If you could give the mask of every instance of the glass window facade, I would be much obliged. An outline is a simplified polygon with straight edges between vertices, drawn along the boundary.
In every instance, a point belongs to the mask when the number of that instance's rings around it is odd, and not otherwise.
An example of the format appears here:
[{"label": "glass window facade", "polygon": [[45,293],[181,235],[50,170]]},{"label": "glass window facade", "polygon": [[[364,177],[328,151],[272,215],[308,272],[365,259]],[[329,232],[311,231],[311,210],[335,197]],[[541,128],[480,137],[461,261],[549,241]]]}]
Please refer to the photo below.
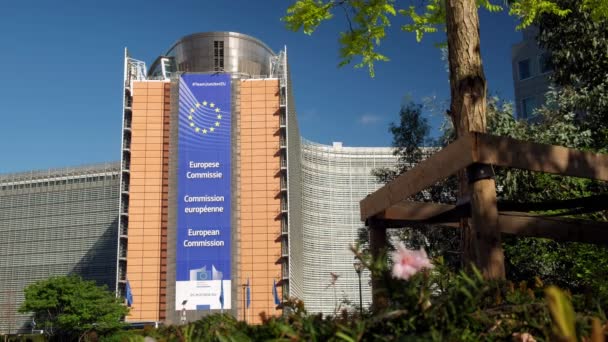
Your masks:
[{"label": "glass window facade", "polygon": [[521,119],[528,119],[532,117],[537,105],[536,102],[535,98],[531,97],[530,98],[526,98],[522,100],[522,112],[521,110],[522,115]]},{"label": "glass window facade", "polygon": [[23,289],[33,282],[53,276],[76,274],[113,290],[115,286],[118,230],[117,222],[120,164],[115,163],[87,167],[50,171],[0,175],[0,333],[28,332],[31,319],[27,314],[18,314],[17,310],[24,299]]},{"label": "glass window facade", "polygon": [[519,77],[520,81],[531,77],[531,72],[530,59],[525,59],[518,62]]}]

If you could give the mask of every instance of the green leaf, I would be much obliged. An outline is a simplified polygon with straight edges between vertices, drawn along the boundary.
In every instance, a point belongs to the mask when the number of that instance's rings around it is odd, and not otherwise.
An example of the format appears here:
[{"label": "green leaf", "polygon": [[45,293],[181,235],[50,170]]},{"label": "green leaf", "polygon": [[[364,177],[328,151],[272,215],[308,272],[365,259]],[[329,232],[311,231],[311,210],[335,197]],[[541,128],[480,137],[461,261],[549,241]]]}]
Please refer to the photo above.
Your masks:
[{"label": "green leaf", "polygon": [[344,333],[339,331],[340,332],[336,332],[336,336],[340,338],[342,340],[350,342],[355,342],[357,341],[353,338],[349,336]]},{"label": "green leaf", "polygon": [[575,318],[574,310],[569,300],[561,290],[554,286],[550,286],[545,290],[546,300],[548,304],[550,312],[554,322],[555,329],[559,336],[567,340],[571,340],[576,341]]},{"label": "green leaf", "polygon": [[542,14],[553,14],[562,17],[568,15],[571,11],[568,9],[561,9],[553,0],[517,0],[512,3],[509,14],[519,17],[521,19],[521,23],[517,27],[517,29],[522,29],[529,26]]},{"label": "green leaf", "polygon": [[302,29],[304,33],[309,35],[313,33],[322,21],[330,19],[334,16],[329,12],[334,5],[333,1],[326,3],[320,0],[317,1],[313,0],[302,0],[295,3],[287,9],[288,15],[280,19],[285,22],[288,29],[295,31]]}]

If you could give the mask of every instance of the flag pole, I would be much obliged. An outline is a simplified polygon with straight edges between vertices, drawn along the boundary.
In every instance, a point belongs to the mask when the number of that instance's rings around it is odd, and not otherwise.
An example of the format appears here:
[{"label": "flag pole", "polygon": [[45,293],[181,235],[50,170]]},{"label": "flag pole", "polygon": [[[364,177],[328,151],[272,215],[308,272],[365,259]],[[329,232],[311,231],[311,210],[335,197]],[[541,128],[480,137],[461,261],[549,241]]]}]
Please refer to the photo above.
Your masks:
[{"label": "flag pole", "polygon": [[242,291],[243,297],[243,318],[245,322],[247,321],[246,312],[246,284],[242,284],[243,292]]},{"label": "flag pole", "polygon": [[[251,291],[251,284],[249,280],[250,277],[248,277],[248,304],[247,308],[249,317],[249,321],[253,322],[253,318],[252,316],[253,310],[249,308],[251,301],[251,296],[252,298]],[[252,275],[251,277],[251,281],[253,279]]]}]

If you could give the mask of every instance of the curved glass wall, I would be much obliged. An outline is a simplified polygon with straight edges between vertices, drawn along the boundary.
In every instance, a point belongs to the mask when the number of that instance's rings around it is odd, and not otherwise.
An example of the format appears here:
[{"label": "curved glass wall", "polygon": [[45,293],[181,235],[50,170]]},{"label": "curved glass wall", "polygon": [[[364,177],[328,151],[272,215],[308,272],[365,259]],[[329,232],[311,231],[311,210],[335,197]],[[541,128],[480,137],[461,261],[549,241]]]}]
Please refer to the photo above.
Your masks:
[{"label": "curved glass wall", "polygon": [[[371,174],[371,170],[382,167],[393,167],[398,159],[392,153],[392,148],[342,147],[340,143],[333,146],[323,145],[304,140],[301,145],[302,209],[302,245],[301,262],[303,281],[303,299],[309,312],[321,312],[325,314],[334,314],[345,300],[358,305],[359,299],[358,278],[353,266],[354,255],[349,247],[356,242],[358,229],[365,225],[360,220],[359,201],[381,186]],[[364,307],[371,303],[370,276],[368,272],[362,274],[363,300]]]}]

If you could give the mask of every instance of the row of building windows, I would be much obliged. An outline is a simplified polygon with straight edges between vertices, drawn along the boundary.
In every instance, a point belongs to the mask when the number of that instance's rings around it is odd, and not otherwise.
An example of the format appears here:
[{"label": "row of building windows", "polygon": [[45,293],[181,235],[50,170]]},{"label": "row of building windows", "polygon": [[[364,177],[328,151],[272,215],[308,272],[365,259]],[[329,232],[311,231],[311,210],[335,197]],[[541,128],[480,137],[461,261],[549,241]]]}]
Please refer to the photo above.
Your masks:
[{"label": "row of building windows", "polygon": [[105,186],[90,186],[93,184],[89,184],[85,187],[74,188],[72,189],[67,188],[51,189],[41,189],[47,191],[38,191],[16,192],[4,194],[0,194],[0,198],[3,199],[0,208],[23,206],[41,205],[45,205],[53,203],[67,203],[77,201],[92,201],[111,197],[115,198],[118,191],[118,182]]},{"label": "row of building windows", "polygon": [[223,71],[224,69],[224,41],[214,41],[214,70],[217,71]]},{"label": "row of building windows", "polygon": [[[535,70],[533,63],[535,59],[528,58],[518,61],[518,66],[519,80],[524,80],[532,77],[537,75],[532,71]],[[539,74],[543,74],[553,71],[550,62],[550,54],[545,52],[537,56],[538,66],[537,71],[538,69]]]},{"label": "row of building windows", "polygon": [[6,184],[0,185],[0,190],[26,189],[29,188],[46,187],[51,186],[73,184],[84,183],[88,183],[106,180],[111,180],[119,178],[118,174],[111,174],[113,175],[95,176],[77,178],[63,179],[42,181],[40,182],[34,181],[30,181],[21,183],[13,184]]},{"label": "row of building windows", "polygon": [[[109,210],[118,210],[118,203],[115,196],[111,197],[107,198],[103,198],[99,200],[75,201],[68,201],[57,203],[45,203],[36,205],[32,205],[30,201],[11,201],[10,205],[4,207],[9,210],[3,210],[0,214],[0,219],[5,218],[10,218],[19,219],[31,217],[46,217],[64,214],[69,214],[73,219],[79,213],[87,214],[98,213]],[[7,212],[12,210],[12,213]]]},{"label": "row of building windows", "polygon": [[[553,70],[550,61],[550,53],[545,52],[534,58],[526,58],[518,61],[517,67],[518,77],[519,81],[524,81],[540,75],[545,75]],[[518,111],[519,118],[526,120],[533,117],[535,109],[542,105],[542,100],[536,96],[531,96],[524,98],[520,101]]]}]

